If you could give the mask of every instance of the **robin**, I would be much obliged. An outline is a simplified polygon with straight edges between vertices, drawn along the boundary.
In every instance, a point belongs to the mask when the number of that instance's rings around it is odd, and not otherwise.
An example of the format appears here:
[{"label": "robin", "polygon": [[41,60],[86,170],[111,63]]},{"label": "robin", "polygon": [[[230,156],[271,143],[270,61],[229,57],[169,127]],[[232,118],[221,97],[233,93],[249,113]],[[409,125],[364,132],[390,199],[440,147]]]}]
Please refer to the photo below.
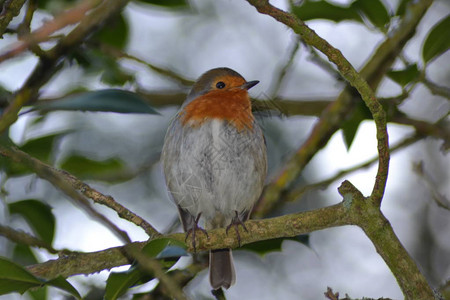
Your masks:
[{"label": "robin", "polygon": [[[206,230],[218,228],[234,226],[240,243],[238,225],[243,225],[255,203],[261,195],[267,171],[266,147],[262,131],[253,117],[248,90],[260,81],[246,81],[240,74],[229,68],[217,68],[208,71],[201,76],[192,88],[180,110],[172,121],[167,131],[162,152],[162,163],[168,189],[178,208],[180,218],[187,237],[192,233],[193,245],[195,250],[195,236],[196,230],[206,231],[197,224],[201,216]],[[210,282],[213,289],[228,288],[235,283],[235,272],[232,258],[231,249],[210,250]]]}]

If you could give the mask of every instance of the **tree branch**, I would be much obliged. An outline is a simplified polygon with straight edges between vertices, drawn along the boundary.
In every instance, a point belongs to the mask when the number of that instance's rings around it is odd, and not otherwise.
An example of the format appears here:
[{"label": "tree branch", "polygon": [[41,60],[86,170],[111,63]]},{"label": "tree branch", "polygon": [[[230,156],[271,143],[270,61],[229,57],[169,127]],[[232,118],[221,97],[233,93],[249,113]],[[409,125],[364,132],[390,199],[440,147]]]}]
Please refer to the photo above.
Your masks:
[{"label": "tree branch", "polygon": [[[64,181],[64,186],[68,186],[72,189],[81,192],[86,197],[90,198],[96,203],[107,206],[117,212],[120,217],[144,229],[147,234],[151,237],[156,237],[161,234],[149,223],[117,202],[110,196],[104,195],[78,179],[74,176],[65,171],[56,169],[30,156],[24,152],[19,150],[14,147],[2,145],[0,143],[0,154],[10,158],[13,161],[20,163],[24,165],[40,176],[54,184],[62,184]],[[72,196],[72,191],[69,196]]]},{"label": "tree branch", "polygon": [[56,72],[62,65],[62,58],[86,39],[89,34],[101,28],[107,19],[113,15],[119,13],[130,0],[116,0],[114,1],[104,1],[83,18],[79,24],[66,36],[62,37],[56,46],[45,52],[45,56],[40,57],[40,61],[35,68],[22,87],[15,94],[10,104],[3,112],[0,119],[0,134],[4,132],[7,128],[17,120],[20,109],[25,105],[35,98],[39,90]]},{"label": "tree branch", "polygon": [[57,172],[49,166],[30,156],[24,152],[12,147],[0,145],[0,154],[7,156],[14,161],[22,164],[33,171],[40,177],[48,181],[68,196],[73,200],[90,215],[107,227],[120,239],[126,243],[132,242],[131,241],[126,232],[120,229],[113,223],[103,215],[96,211],[90,204],[85,197],[78,192],[68,181],[61,177],[59,172]]},{"label": "tree branch", "polygon": [[392,227],[379,208],[378,204],[365,198],[350,182],[344,181],[338,190],[344,198],[343,205],[349,207],[349,213],[352,219],[352,223],[357,225],[362,228],[374,245],[377,251],[386,263],[398,282],[406,299],[435,299],[433,292],[425,278],[420,272],[415,263],[401,244],[394,232]]},{"label": "tree branch", "polygon": [[[291,237],[306,233],[331,227],[349,225],[351,220],[346,208],[345,208],[342,203],[332,206],[311,211],[291,214],[270,219],[258,220],[250,220],[245,222],[248,232],[240,231],[241,245],[275,238],[286,237]],[[37,276],[50,279],[59,275],[66,277],[81,274],[86,275],[119,266],[131,264],[125,253],[132,247],[136,249],[142,249],[148,242],[135,242],[123,246],[111,248],[100,251],[89,253],[77,253],[35,265],[29,266],[28,270]],[[230,248],[235,248],[239,246],[237,238],[232,234],[227,235],[226,228],[222,228],[208,231],[209,239],[203,235],[196,235],[196,251],[206,251],[211,249]],[[185,243],[185,233],[176,233],[163,236],[162,237],[173,239]],[[187,251],[195,252],[190,244]]]},{"label": "tree branch", "polygon": [[16,230],[8,226],[4,226],[0,224],[0,236],[3,236],[8,239],[16,243],[28,245],[28,246],[41,248],[45,249],[50,253],[55,254],[60,251],[54,249],[51,245],[42,240],[35,237],[25,232]]},{"label": "tree branch", "polygon": [[15,1],[7,0],[8,1],[4,1],[1,3],[0,14],[0,37],[2,37],[7,27],[13,18],[19,14],[21,9],[25,2],[25,0],[19,0]]},{"label": "tree branch", "polygon": [[[324,180],[309,185],[289,188],[283,196],[284,202],[289,202],[294,201],[303,195],[307,191],[314,189],[325,188],[340,178],[344,177],[346,175],[362,169],[368,168],[378,161],[378,157],[376,156],[363,163],[354,166],[347,169],[342,170],[338,172],[334,175]],[[420,140],[420,139],[424,137],[416,134],[405,139],[399,143],[390,148],[391,155],[395,151],[402,149]]]},{"label": "tree branch", "polygon": [[[262,217],[272,210],[283,192],[299,175],[302,170],[318,150],[322,148],[333,134],[340,128],[340,124],[349,113],[356,102],[349,88],[346,88],[333,103],[326,108],[306,141],[287,163],[282,171],[266,188],[263,196],[254,209],[253,216]],[[361,70],[361,75],[368,80],[370,86],[375,89],[403,47],[414,33],[417,25],[431,4],[433,0],[421,0],[409,6],[408,18],[404,18],[395,31],[386,38],[375,51],[371,58]],[[332,62],[342,55],[336,50],[331,50],[329,44],[320,40],[316,34],[294,16],[273,7],[266,1],[248,1],[263,13],[272,15],[283,23],[291,27],[304,38],[307,43],[313,46],[319,46],[321,51],[326,50]],[[378,185],[384,181],[387,169],[384,169],[388,159],[385,155],[380,155],[379,175],[374,186],[374,199],[378,200],[384,189],[384,184]],[[380,139],[378,149],[385,153],[387,149],[387,139]],[[383,127],[378,125],[377,134],[382,135]],[[376,119],[379,123],[383,118],[382,113]],[[344,73],[349,72],[344,68]]]}]

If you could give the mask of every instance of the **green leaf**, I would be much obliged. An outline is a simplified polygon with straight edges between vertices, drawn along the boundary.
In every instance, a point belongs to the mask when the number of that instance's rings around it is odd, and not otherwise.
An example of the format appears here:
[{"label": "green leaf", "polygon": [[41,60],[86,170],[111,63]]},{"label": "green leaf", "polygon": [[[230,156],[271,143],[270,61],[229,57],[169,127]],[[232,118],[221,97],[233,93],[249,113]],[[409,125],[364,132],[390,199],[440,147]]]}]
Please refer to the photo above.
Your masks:
[{"label": "green leaf", "polygon": [[167,7],[170,8],[184,8],[189,6],[187,1],[185,0],[139,0],[139,2],[141,2],[154,5]]},{"label": "green leaf", "polygon": [[36,234],[43,240],[49,244],[53,241],[55,229],[55,218],[51,210],[51,207],[44,203],[40,201],[31,199],[10,203],[8,206],[11,214],[17,214],[22,216],[27,222]]},{"label": "green leaf", "polygon": [[400,1],[397,8],[396,13],[397,16],[403,16],[405,14],[407,7],[412,1],[413,0],[400,0]]},{"label": "green leaf", "polygon": [[74,155],[65,159],[61,164],[61,168],[78,177],[85,179],[97,179],[101,180],[101,178],[111,173],[119,172],[124,170],[124,164],[122,160],[115,158],[111,158],[106,160],[100,161],[92,160],[82,156]]},{"label": "green leaf", "polygon": [[126,46],[128,40],[129,28],[128,24],[122,13],[118,16],[114,17],[114,20],[109,20],[107,25],[103,27],[100,31],[95,34],[94,39],[98,39],[102,42],[115,47],[122,49]]},{"label": "green leaf", "polygon": [[[65,131],[59,133],[43,136],[26,141],[26,143],[18,148],[21,150],[40,160],[48,163],[51,159],[52,150],[54,149],[55,140],[59,138],[65,134],[70,131]],[[0,156],[0,169],[3,169],[10,177],[15,176],[20,176],[31,173],[29,169],[23,164],[14,162],[6,157]],[[3,142],[5,143],[12,144],[7,141]]]},{"label": "green leaf", "polygon": [[301,20],[305,21],[315,19],[325,19],[330,20],[336,22],[340,22],[346,20],[351,20],[359,22],[362,22],[362,20],[358,13],[353,7],[349,6],[345,7],[345,6],[336,5],[325,0],[315,1],[307,0],[302,2],[301,6],[293,6],[293,13],[298,16]]},{"label": "green leaf", "polygon": [[344,138],[344,141],[348,150],[349,150],[355,137],[360,124],[363,120],[372,118],[370,111],[361,99],[356,106],[352,114],[346,121],[342,122],[341,127]]},{"label": "green leaf", "polygon": [[185,250],[183,254],[181,250],[180,251],[179,249],[186,249],[186,245],[176,240],[168,238],[160,238],[152,240],[143,247],[142,252],[151,257],[156,258],[167,248],[170,247],[175,247],[179,248],[178,250],[182,254],[178,256],[187,255],[187,253]]},{"label": "green leaf", "polygon": [[129,271],[123,272],[111,272],[106,282],[105,295],[105,299],[110,300],[114,300],[121,296],[125,294],[128,289],[140,283],[141,279],[144,275],[139,269],[135,268],[131,269],[131,267]]},{"label": "green leaf", "polygon": [[0,256],[0,295],[2,295],[14,292],[18,292],[22,294],[30,288],[43,287],[44,285],[48,285],[56,287],[70,293],[79,299],[82,297],[79,294],[71,284],[67,282],[64,278],[60,277],[47,281],[43,281],[39,279],[30,273],[24,268]]},{"label": "green leaf", "polygon": [[171,245],[167,245],[156,257],[158,259],[177,259],[182,256],[186,256],[188,255],[186,250],[185,247],[175,246]]},{"label": "green leaf", "polygon": [[395,82],[402,86],[403,87],[417,79],[420,75],[420,72],[416,64],[412,64],[402,70],[392,70],[388,72],[387,71],[387,76]]},{"label": "green leaf", "polygon": [[55,139],[61,136],[61,133],[56,133],[50,135],[38,137],[38,138],[28,140],[25,144],[18,148],[35,158],[45,162],[49,162],[53,148]]},{"label": "green leaf", "polygon": [[20,244],[16,244],[14,248],[12,260],[16,263],[21,264],[19,265],[25,266],[34,264],[38,263],[38,262],[34,254],[28,245]]},{"label": "green leaf", "polygon": [[356,0],[350,5],[357,11],[363,15],[375,26],[384,32],[387,30],[386,26],[390,21],[390,17],[388,12],[381,0]]},{"label": "green leaf", "polygon": [[42,282],[22,267],[0,256],[0,295],[16,292],[23,294],[29,288],[41,286]]},{"label": "green leaf", "polygon": [[47,287],[41,287],[43,288],[35,289],[34,289],[27,291],[27,293],[31,299],[36,300],[47,300]]},{"label": "green leaf", "polygon": [[249,250],[257,253],[262,256],[268,253],[273,252],[281,251],[281,248],[283,241],[288,240],[296,241],[304,244],[308,245],[309,237],[309,235],[299,235],[299,236],[288,238],[277,238],[268,240],[260,241],[248,244],[245,245],[240,248],[241,249]]},{"label": "green leaf", "polygon": [[45,283],[47,285],[49,285],[58,288],[67,292],[79,299],[81,299],[81,296],[75,288],[65,279],[61,276],[57,276],[59,277],[50,280]]},{"label": "green leaf", "polygon": [[450,15],[443,19],[430,30],[423,46],[422,51],[422,56],[425,63],[427,63],[433,59],[447,51],[450,47]]},{"label": "green leaf", "polygon": [[128,113],[160,114],[150,106],[139,96],[135,93],[117,89],[104,89],[106,90],[101,90],[77,94],[58,100],[41,103],[36,104],[32,110],[51,111],[59,110],[72,111],[92,111],[96,112],[100,111],[105,112]]}]

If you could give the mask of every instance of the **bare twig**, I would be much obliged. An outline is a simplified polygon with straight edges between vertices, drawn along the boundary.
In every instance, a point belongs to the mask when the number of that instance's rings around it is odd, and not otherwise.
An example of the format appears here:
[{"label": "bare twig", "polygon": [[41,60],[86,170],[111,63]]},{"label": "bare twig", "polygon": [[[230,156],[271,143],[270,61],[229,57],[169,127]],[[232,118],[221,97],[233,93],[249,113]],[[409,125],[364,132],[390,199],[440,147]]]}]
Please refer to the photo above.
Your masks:
[{"label": "bare twig", "polygon": [[432,195],[432,196],[434,200],[438,206],[447,210],[450,210],[450,202],[445,196],[445,195],[439,193],[436,184],[432,178],[432,176],[427,172],[426,171],[423,164],[423,160],[419,162],[413,164],[413,169],[417,175],[421,178]]},{"label": "bare twig", "polygon": [[156,66],[141,59],[137,57],[124,52],[118,48],[102,43],[99,48],[102,52],[106,54],[115,58],[123,58],[135,61],[142,64],[146,66],[153,71],[159,74],[177,82],[184,86],[192,86],[195,82],[191,80],[187,79],[181,75],[171,70],[166,69]]},{"label": "bare twig", "polygon": [[426,86],[433,95],[436,95],[441,96],[447,99],[448,100],[450,100],[450,88],[442,86],[439,85],[431,81],[424,76],[423,77],[420,81]]},{"label": "bare twig", "polygon": [[[70,52],[87,38],[89,34],[101,28],[108,18],[120,12],[130,0],[117,0],[115,1],[103,1],[81,20],[79,24],[67,35],[61,38],[57,45],[45,53],[45,55],[40,57],[40,60],[31,74],[20,89],[16,92],[9,105],[3,112],[0,119],[0,133],[2,133],[12,124],[18,119],[18,113],[23,106],[35,98],[41,86],[47,82],[59,69],[62,65],[62,59],[66,54]],[[95,2],[100,0],[91,0]]]},{"label": "bare twig", "polygon": [[20,231],[14,229],[8,226],[4,226],[0,224],[0,235],[16,243],[22,244],[34,247],[37,247],[45,249],[50,253],[55,254],[59,253],[60,251],[54,249],[51,245],[44,241],[30,234]]},{"label": "bare twig", "polygon": [[132,242],[131,241],[126,232],[123,231],[103,215],[96,211],[90,204],[84,196],[79,193],[68,181],[61,177],[59,173],[49,166],[30,156],[24,152],[12,147],[0,145],[0,154],[8,157],[14,161],[21,163],[35,172],[40,177],[48,181],[63,192],[72,199],[90,215],[102,223],[112,231],[119,238],[126,243]]},{"label": "bare twig", "polygon": [[[306,192],[315,189],[319,189],[325,188],[340,178],[344,177],[346,175],[362,169],[368,168],[378,161],[378,157],[376,156],[367,161],[344,170],[339,171],[334,175],[322,181],[311,184],[304,186],[291,188],[287,192],[283,197],[285,202],[294,201],[300,197]],[[420,140],[423,136],[418,135],[414,135],[404,139],[398,143],[394,146],[390,147],[391,154],[396,151],[403,148],[408,146]]]},{"label": "bare twig", "polygon": [[275,83],[274,84],[269,94],[271,99],[275,99],[276,95],[277,96],[283,81],[286,75],[288,70],[292,65],[294,61],[294,59],[297,53],[300,48],[300,40],[298,36],[295,36],[292,40],[292,44],[290,52],[288,56],[288,60],[285,63],[281,68],[277,77],[276,80],[271,80]]},{"label": "bare twig", "polygon": [[84,18],[87,12],[97,5],[102,0],[83,0],[80,4],[73,8],[67,11],[60,14],[51,21],[47,22],[41,27],[30,34],[22,38],[22,40],[13,45],[11,49],[7,51],[0,55],[0,62],[2,62],[21,53],[26,50],[30,47],[48,39],[50,35],[56,31],[69,25],[77,23]]},{"label": "bare twig", "polygon": [[[70,186],[70,195],[73,195],[75,191],[80,191],[84,196],[92,199],[96,203],[104,205],[116,211],[120,217],[129,221],[144,229],[147,234],[151,237],[155,237],[160,235],[158,231],[146,221],[117,202],[110,196],[104,195],[97,191],[67,172],[56,169],[44,163],[13,147],[11,147],[0,145],[0,154],[9,157],[11,160],[19,162],[27,166],[40,176],[55,184],[54,178],[57,178],[56,183],[62,185],[64,181],[64,188]],[[85,205],[86,201],[83,196],[82,204]],[[128,237],[122,236],[127,240],[129,241]],[[80,196],[74,196],[78,198]]]}]

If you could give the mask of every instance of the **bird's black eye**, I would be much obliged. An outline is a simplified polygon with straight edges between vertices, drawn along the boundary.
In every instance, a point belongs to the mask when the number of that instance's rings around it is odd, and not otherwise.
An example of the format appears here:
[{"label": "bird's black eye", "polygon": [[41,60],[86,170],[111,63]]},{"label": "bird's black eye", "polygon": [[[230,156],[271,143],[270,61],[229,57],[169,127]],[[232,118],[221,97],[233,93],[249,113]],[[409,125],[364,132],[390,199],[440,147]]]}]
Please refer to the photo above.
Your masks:
[{"label": "bird's black eye", "polygon": [[219,81],[218,83],[217,81],[216,88],[221,89],[223,89],[225,87],[225,83],[221,81]]}]

